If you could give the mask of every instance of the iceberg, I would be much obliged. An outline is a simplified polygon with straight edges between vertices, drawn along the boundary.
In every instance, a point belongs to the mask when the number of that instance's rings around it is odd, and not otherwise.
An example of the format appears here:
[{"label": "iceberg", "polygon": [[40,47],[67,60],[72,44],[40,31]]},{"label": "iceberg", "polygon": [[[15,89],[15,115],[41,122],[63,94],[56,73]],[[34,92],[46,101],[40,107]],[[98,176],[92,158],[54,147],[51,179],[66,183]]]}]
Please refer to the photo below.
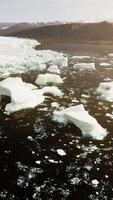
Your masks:
[{"label": "iceberg", "polygon": [[73,65],[73,68],[76,70],[95,70],[95,63],[77,63]]},{"label": "iceberg", "polygon": [[100,98],[104,100],[109,102],[113,102],[113,81],[109,82],[104,82],[100,83],[96,91],[96,93],[100,95]]},{"label": "iceberg", "polygon": [[37,86],[38,85],[45,85],[49,83],[58,84],[62,84],[63,82],[63,81],[59,75],[47,73],[46,74],[42,74],[38,75],[38,76],[35,82]]},{"label": "iceberg", "polygon": [[65,109],[61,111],[54,111],[53,114],[53,120],[58,122],[61,123],[66,124],[71,122],[72,123],[76,125],[82,132],[83,137],[90,137],[97,140],[102,140],[107,134],[107,133],[106,129],[102,128],[100,124],[97,121],[97,120],[90,115],[88,113],[84,108],[85,107],[81,104],[79,105],[70,107]]},{"label": "iceberg", "polygon": [[0,73],[1,77],[5,77],[10,75],[11,74],[21,73],[25,72],[29,70],[40,70],[42,71],[46,69],[48,64],[57,65],[61,67],[66,66],[67,66],[68,62],[68,58],[62,53],[54,52],[56,51],[46,50],[36,50],[35,47],[40,45],[40,43],[36,40],[32,39],[28,39],[12,37],[8,37],[0,36]]},{"label": "iceberg", "polygon": [[58,67],[59,66],[54,65],[50,66],[47,70],[49,72],[55,74],[60,74],[60,71]]}]

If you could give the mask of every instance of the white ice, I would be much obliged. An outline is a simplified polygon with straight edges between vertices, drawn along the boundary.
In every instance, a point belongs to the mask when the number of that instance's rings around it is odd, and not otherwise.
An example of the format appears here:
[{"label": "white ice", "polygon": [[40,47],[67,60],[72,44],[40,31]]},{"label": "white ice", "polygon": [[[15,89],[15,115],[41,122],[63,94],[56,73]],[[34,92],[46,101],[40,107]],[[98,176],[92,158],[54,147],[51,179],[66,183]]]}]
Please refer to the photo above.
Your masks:
[{"label": "white ice", "polygon": [[88,113],[84,108],[85,107],[81,104],[82,105],[73,106],[65,109],[61,111],[54,111],[53,116],[53,120],[58,122],[61,123],[67,124],[69,122],[73,123],[82,131],[82,135],[85,137],[90,137],[94,139],[101,140],[107,135],[107,133],[106,129],[102,128],[100,124],[97,121],[97,120],[90,115]]},{"label": "white ice", "polygon": [[76,70],[95,70],[95,63],[77,63],[73,65],[73,68]]},{"label": "white ice", "polygon": [[11,98],[11,102],[6,105],[5,110],[8,114],[12,113],[16,111],[23,110],[21,109],[33,108],[42,103],[45,99],[45,98],[44,94],[48,94],[47,93],[54,95],[52,96],[62,96],[63,94],[57,87],[53,86],[49,87],[45,87],[41,89],[37,89],[37,87],[32,84],[24,82],[21,78],[17,77],[14,78],[10,77],[8,78],[7,78],[2,81],[0,81],[0,97],[4,95],[4,96],[8,96]]},{"label": "white ice", "polygon": [[37,41],[32,39],[27,39],[12,37],[6,37],[0,36],[0,75],[5,77],[9,75],[10,74],[17,73],[21,73],[30,70],[44,70],[47,68],[47,64],[57,65],[61,67],[69,65],[68,64],[68,58],[64,56],[64,54],[49,50],[36,50],[35,47],[40,45],[41,44]]},{"label": "white ice", "polygon": [[57,65],[53,65],[51,66],[46,70],[49,72],[55,74],[60,74],[60,71]]},{"label": "white ice", "polygon": [[97,187],[99,183],[99,181],[95,179],[91,181],[93,182],[92,183],[93,187]]},{"label": "white ice", "polygon": [[82,56],[74,55],[76,56],[72,56],[71,59],[80,59],[78,60],[88,59],[92,57],[90,56],[86,56],[80,55]]},{"label": "white ice", "polygon": [[111,64],[106,62],[101,62],[103,63],[98,64],[103,67],[107,67],[111,66]]},{"label": "white ice", "polygon": [[49,83],[58,84],[62,84],[63,82],[63,81],[59,75],[47,73],[45,74],[39,74],[35,82],[37,85],[45,85]]},{"label": "white ice", "polygon": [[109,82],[104,82],[100,83],[96,91],[98,95],[99,93],[100,97],[100,98],[106,101],[113,102],[113,81]]},{"label": "white ice", "polygon": [[65,156],[66,154],[66,152],[62,149],[57,149],[57,153],[61,156]]},{"label": "white ice", "polygon": [[43,94],[48,94],[48,93],[53,95],[54,96],[62,96],[63,94],[60,89],[59,89],[55,86],[46,86],[41,89],[41,90]]},{"label": "white ice", "polygon": [[11,99],[11,103],[8,103],[5,108],[5,110],[7,113],[11,113],[22,109],[28,108],[32,108],[43,102],[45,98],[44,97],[41,90],[36,90],[34,85],[30,84],[27,85],[27,83],[23,82],[21,78],[15,77],[17,78],[12,78],[10,77],[0,82],[0,96],[5,95],[5,96],[9,96]]}]

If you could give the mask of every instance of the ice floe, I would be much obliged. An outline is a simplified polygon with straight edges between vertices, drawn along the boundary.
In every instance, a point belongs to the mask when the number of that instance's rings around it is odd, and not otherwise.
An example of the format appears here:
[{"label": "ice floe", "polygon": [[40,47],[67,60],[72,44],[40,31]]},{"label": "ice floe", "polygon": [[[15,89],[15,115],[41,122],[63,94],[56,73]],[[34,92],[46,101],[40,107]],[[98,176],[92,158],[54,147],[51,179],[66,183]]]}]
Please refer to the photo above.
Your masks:
[{"label": "ice floe", "polygon": [[59,89],[55,86],[47,86],[43,87],[41,91],[42,91],[43,94],[47,94],[48,93],[53,95],[54,96],[62,96],[63,94],[60,89]]},{"label": "ice floe", "polygon": [[92,57],[90,56],[86,56],[80,55],[82,56],[76,55],[74,56],[72,56],[71,59],[77,59],[81,60],[86,59],[90,59]]},{"label": "ice floe", "polygon": [[111,64],[106,62],[103,62],[99,64],[100,66],[107,67],[111,66]]},{"label": "ice floe", "polygon": [[62,149],[57,149],[57,153],[61,156],[65,156],[66,154],[66,152]]},{"label": "ice floe", "polygon": [[54,107],[58,108],[59,107],[59,103],[57,102],[53,102],[52,101],[51,106]]},{"label": "ice floe", "polygon": [[11,99],[11,103],[8,103],[5,108],[5,110],[7,113],[11,113],[22,109],[28,108],[32,108],[38,105],[39,104],[41,104],[44,100],[45,99],[41,90],[35,90],[35,86],[31,84],[23,82],[21,78],[18,77],[14,78],[9,77],[9,78],[6,79],[0,82],[0,96],[5,95],[5,96],[9,96]]},{"label": "ice floe", "polygon": [[97,187],[99,183],[99,181],[95,179],[93,180],[91,181],[93,182],[91,182],[93,186],[93,187]]},{"label": "ice floe", "polygon": [[95,70],[95,63],[77,63],[73,65],[73,68],[76,70]]},{"label": "ice floe", "polygon": [[97,121],[97,120],[90,115],[88,113],[84,108],[85,107],[81,104],[79,105],[70,107],[65,109],[61,111],[54,111],[53,116],[53,120],[58,122],[61,123],[67,124],[69,122],[73,123],[78,127],[80,128],[84,137],[90,137],[94,139],[101,140],[107,135],[107,133],[106,129],[102,128],[100,124]]},{"label": "ice floe", "polygon": [[35,82],[37,85],[45,85],[49,83],[58,84],[62,84],[63,82],[63,81],[59,75],[47,73],[46,74],[42,74],[38,75],[38,76]]},{"label": "ice floe", "polygon": [[113,114],[107,113],[106,112],[106,117],[108,117],[112,119],[113,119]]},{"label": "ice floe", "polygon": [[113,57],[113,53],[109,53],[108,56]]},{"label": "ice floe", "polygon": [[10,74],[21,73],[30,70],[44,70],[46,69],[48,64],[55,65],[57,65],[61,67],[69,65],[68,64],[68,58],[64,56],[64,54],[49,50],[37,50],[33,47],[40,45],[41,44],[37,41],[32,39],[28,39],[12,37],[6,37],[0,36],[0,75],[3,76],[7,76]]},{"label": "ice floe", "polygon": [[[62,57],[60,56],[56,56],[56,58],[55,58],[50,62],[52,65],[56,65],[60,67],[67,67],[68,65],[68,58],[63,56]],[[60,55],[62,55],[61,53]]]},{"label": "ice floe", "polygon": [[37,87],[32,84],[24,82],[21,78],[17,77],[14,78],[10,77],[9,77],[0,82],[0,96],[8,96],[11,98],[11,102],[6,105],[5,110],[7,113],[11,113],[17,111],[28,108],[33,108],[42,103],[45,99],[45,98],[44,94],[48,94],[47,93],[54,95],[52,96],[62,96],[63,94],[57,87],[53,86],[50,87],[50,86],[42,88],[43,89],[37,89]]},{"label": "ice floe", "polygon": [[113,102],[113,81],[109,82],[104,82],[100,83],[96,91],[97,94],[100,94],[100,98],[107,101],[112,102]]},{"label": "ice floe", "polygon": [[52,73],[55,74],[60,74],[60,71],[58,67],[59,66],[53,65],[51,66],[47,69],[47,71]]}]

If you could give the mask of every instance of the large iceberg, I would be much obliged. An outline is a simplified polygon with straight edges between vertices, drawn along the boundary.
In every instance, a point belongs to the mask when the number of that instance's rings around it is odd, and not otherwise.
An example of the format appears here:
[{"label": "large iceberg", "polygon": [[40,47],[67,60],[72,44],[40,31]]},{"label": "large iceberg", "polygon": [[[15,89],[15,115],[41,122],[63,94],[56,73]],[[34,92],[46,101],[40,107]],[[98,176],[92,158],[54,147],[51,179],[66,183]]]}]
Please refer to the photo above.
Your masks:
[{"label": "large iceberg", "polygon": [[17,73],[21,73],[30,70],[45,70],[47,67],[47,65],[57,65],[61,67],[66,66],[67,66],[68,62],[68,58],[64,56],[64,54],[49,50],[36,50],[35,47],[41,44],[37,41],[32,39],[28,39],[12,37],[6,37],[0,36],[0,75],[3,76],[7,76],[10,74]]},{"label": "large iceberg", "polygon": [[67,124],[69,122],[73,123],[81,130],[84,137],[90,137],[97,140],[102,140],[107,134],[107,133],[106,129],[102,128],[101,125],[98,124],[97,120],[90,115],[88,113],[84,108],[85,107],[81,104],[82,105],[73,106],[65,109],[61,111],[54,111],[53,116],[53,120],[58,122],[61,123]]},{"label": "large iceberg", "polygon": [[62,92],[56,87],[45,87],[41,89],[37,89],[37,87],[32,84],[24,82],[21,78],[18,77],[14,78],[10,77],[0,82],[0,97],[4,95],[4,96],[8,96],[11,98],[11,102],[6,105],[5,110],[8,113],[13,113],[13,112],[28,108],[33,108],[42,103],[45,99],[45,98],[44,94],[48,93],[53,95],[54,96],[62,96]]},{"label": "large iceberg", "polygon": [[37,85],[45,85],[49,83],[58,84],[62,84],[63,82],[63,81],[59,75],[47,73],[45,74],[39,74],[35,82]]},{"label": "large iceberg", "polygon": [[95,70],[95,63],[78,63],[74,64],[73,68],[76,70]]},{"label": "large iceberg", "polygon": [[100,83],[96,91],[98,95],[99,94],[100,94],[100,98],[107,101],[112,102],[113,102],[113,81],[109,82],[104,82]]}]

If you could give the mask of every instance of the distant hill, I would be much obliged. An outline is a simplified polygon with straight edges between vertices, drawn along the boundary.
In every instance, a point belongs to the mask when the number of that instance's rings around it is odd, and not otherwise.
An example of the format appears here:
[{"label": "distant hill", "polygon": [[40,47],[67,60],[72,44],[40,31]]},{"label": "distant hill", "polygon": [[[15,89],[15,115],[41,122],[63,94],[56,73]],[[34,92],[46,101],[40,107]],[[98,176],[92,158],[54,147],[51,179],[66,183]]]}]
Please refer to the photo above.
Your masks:
[{"label": "distant hill", "polygon": [[13,26],[8,29],[10,30],[3,30],[5,31],[1,33],[1,31],[0,30],[0,35],[13,36],[23,37],[39,39],[48,40],[65,40],[81,42],[88,41],[101,41],[105,42],[109,41],[113,42],[113,24],[111,23],[105,22],[101,22],[99,23],[76,23],[60,24],[58,23],[54,25],[55,24],[42,24],[42,26],[38,24],[37,25],[32,23],[33,24],[24,23],[18,24]]},{"label": "distant hill", "polygon": [[10,24],[6,23],[0,23],[0,35],[4,35],[9,36],[13,34],[17,34],[22,32],[25,31],[34,29],[44,26],[49,26],[53,25],[60,24],[60,22],[56,22],[58,21],[52,23],[50,22],[46,23],[40,22],[30,22],[14,23]]},{"label": "distant hill", "polygon": [[0,23],[0,31],[3,30],[4,30],[14,25],[16,23]]}]

